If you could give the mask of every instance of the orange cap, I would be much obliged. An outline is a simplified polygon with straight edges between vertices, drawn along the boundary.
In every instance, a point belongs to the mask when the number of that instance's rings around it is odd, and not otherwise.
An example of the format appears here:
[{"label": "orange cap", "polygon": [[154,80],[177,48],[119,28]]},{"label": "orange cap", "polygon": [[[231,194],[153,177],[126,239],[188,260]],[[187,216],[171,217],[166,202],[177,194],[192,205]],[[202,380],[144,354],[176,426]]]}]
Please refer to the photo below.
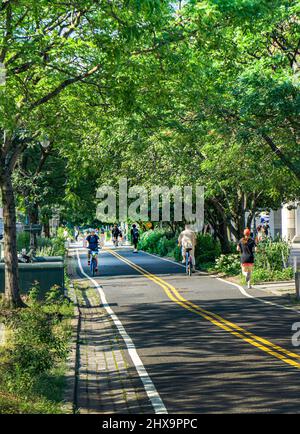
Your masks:
[{"label": "orange cap", "polygon": [[250,236],[251,232],[249,228],[246,228],[244,231],[244,235],[246,236]]}]

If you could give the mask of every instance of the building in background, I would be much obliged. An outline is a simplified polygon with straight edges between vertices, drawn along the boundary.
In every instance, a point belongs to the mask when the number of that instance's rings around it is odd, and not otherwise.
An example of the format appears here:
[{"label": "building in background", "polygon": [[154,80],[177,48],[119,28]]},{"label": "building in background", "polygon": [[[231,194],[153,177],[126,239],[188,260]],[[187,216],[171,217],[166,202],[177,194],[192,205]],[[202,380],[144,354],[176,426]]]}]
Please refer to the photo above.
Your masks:
[{"label": "building in background", "polygon": [[293,243],[299,243],[300,248],[300,203],[296,202],[290,202],[283,205],[281,209],[274,211],[273,209],[270,213],[270,228],[271,236],[275,237],[278,235],[284,239]]}]

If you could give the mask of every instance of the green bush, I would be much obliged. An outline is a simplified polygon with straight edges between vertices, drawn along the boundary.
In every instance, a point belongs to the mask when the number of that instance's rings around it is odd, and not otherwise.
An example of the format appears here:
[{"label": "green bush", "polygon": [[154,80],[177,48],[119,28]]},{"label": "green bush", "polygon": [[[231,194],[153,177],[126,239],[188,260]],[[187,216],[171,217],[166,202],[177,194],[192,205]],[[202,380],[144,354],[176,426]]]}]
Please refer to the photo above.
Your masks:
[{"label": "green bush", "polygon": [[236,275],[240,274],[241,270],[240,255],[238,254],[232,254],[226,255],[222,254],[219,258],[216,259],[215,264],[215,270],[219,272],[224,273],[227,275]]},{"label": "green bush", "polygon": [[161,256],[166,256],[173,252],[176,247],[177,243],[175,238],[171,239],[169,239],[165,236],[164,236],[159,240],[157,248],[157,253]]},{"label": "green bush", "polygon": [[[66,251],[65,246],[65,240],[63,236],[56,236],[58,237],[49,238],[41,237],[37,237],[37,243],[38,247],[36,251],[36,256],[64,256]],[[30,244],[30,236],[29,232],[22,232],[17,235],[17,248],[20,252],[24,247],[28,252]]]},{"label": "green bush", "polygon": [[65,359],[68,349],[67,341],[57,327],[60,321],[60,317],[55,313],[49,313],[45,307],[36,301],[32,301],[29,309],[22,309],[15,313],[10,319],[8,323],[9,328],[13,331],[11,341],[12,347],[10,353],[11,363],[9,371],[12,375],[12,381],[16,373],[21,372],[28,375],[40,375],[47,371],[59,361]]},{"label": "green bush", "polygon": [[43,237],[37,237],[37,241],[38,247],[42,248],[47,247],[51,247],[52,245],[52,240],[54,239]]},{"label": "green bush", "polygon": [[254,283],[274,281],[281,281],[290,280],[294,277],[294,273],[292,267],[289,267],[282,270],[270,270],[258,268],[254,268],[252,275],[252,282]]},{"label": "green bush", "polygon": [[[145,251],[163,256],[167,256],[173,258],[178,261],[182,259],[180,246],[178,248],[178,235],[174,236],[174,232],[163,230],[150,230],[143,233],[140,238],[139,248]],[[221,248],[219,242],[215,240],[208,234],[204,235],[199,234],[197,238],[197,243],[195,253],[196,265],[202,269],[204,263],[205,264],[214,262],[221,252]]]},{"label": "green bush", "polygon": [[[290,247],[288,243],[284,241],[273,241],[268,239],[259,243],[257,251],[255,255],[255,265],[253,273],[253,282],[256,282],[288,280],[294,276],[291,268],[285,268],[290,254]],[[238,275],[240,272],[240,265],[239,254],[230,254],[228,255],[221,255],[216,261],[215,266],[215,270],[226,274],[227,275]]]},{"label": "green bush", "polygon": [[290,246],[287,242],[283,241],[278,241],[274,242],[271,240],[266,240],[259,243],[258,246],[257,252],[255,256],[255,266],[258,268],[267,270],[272,271],[282,271],[282,269],[286,267],[290,253]]},{"label": "green bush", "polygon": [[219,257],[221,253],[221,248],[220,243],[216,240],[209,234],[201,235],[203,234],[198,234],[197,238],[197,242],[195,252],[196,267],[201,267],[201,264],[215,261],[217,257]]},{"label": "green bush", "polygon": [[21,251],[23,249],[29,250],[30,239],[30,235],[29,232],[21,232],[17,234],[17,247],[18,251]]},{"label": "green bush", "polygon": [[165,236],[165,231],[161,230],[150,230],[141,234],[139,241],[139,248],[146,251],[150,253],[154,253],[158,254],[158,244],[160,239]]},{"label": "green bush", "polygon": [[[74,238],[74,233],[73,229],[66,227],[59,227],[57,230],[57,237],[62,239],[66,240],[66,238],[72,238],[70,239]],[[64,236],[64,232],[67,231],[68,234],[67,237]]]}]

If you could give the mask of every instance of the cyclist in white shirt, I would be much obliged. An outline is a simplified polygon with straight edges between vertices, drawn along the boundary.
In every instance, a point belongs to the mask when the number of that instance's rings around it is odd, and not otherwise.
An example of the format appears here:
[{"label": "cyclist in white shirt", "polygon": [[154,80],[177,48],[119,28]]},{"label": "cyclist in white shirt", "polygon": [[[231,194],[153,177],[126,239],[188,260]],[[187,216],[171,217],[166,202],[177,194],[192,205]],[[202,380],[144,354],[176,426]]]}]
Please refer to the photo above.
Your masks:
[{"label": "cyclist in white shirt", "polygon": [[186,252],[189,248],[193,266],[193,271],[195,271],[195,253],[196,239],[196,235],[194,231],[192,230],[190,225],[185,225],[185,230],[183,230],[179,236],[178,241],[178,246],[182,248],[182,263],[185,263],[186,259]]}]

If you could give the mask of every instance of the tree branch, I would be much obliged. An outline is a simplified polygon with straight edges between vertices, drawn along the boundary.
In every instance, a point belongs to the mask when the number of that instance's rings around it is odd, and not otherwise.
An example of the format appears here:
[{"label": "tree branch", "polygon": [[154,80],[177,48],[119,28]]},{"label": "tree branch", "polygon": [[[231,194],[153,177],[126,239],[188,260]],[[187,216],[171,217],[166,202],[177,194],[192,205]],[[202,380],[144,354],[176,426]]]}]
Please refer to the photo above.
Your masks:
[{"label": "tree branch", "polygon": [[291,171],[299,180],[300,178],[300,169],[289,160],[276,145],[273,141],[267,134],[263,133],[261,133],[261,135],[265,141],[269,146],[271,149],[277,156]]},{"label": "tree branch", "polygon": [[98,65],[93,68],[85,73],[76,77],[73,77],[65,80],[61,83],[54,89],[46,95],[38,100],[31,104],[30,109],[32,110],[41,105],[44,104],[59,94],[67,87],[77,82],[83,81],[84,79],[89,77],[99,70],[100,69],[100,65]]}]

